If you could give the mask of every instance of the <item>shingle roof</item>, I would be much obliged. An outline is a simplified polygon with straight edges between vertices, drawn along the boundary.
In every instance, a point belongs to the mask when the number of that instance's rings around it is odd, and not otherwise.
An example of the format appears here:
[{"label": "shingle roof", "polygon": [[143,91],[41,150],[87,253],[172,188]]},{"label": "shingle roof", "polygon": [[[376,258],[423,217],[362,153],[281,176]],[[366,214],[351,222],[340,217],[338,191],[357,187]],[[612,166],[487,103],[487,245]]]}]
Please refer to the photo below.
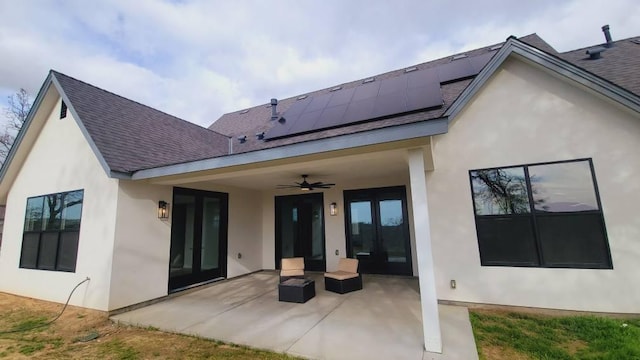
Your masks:
[{"label": "shingle roof", "polygon": [[58,82],[74,110],[109,167],[111,171],[128,173],[136,170],[215,157],[228,154],[228,138],[216,132],[199,126],[75,79],[52,70],[52,74]]},{"label": "shingle roof", "polygon": [[636,37],[615,41],[612,46],[601,53],[601,58],[591,60],[586,53],[587,48],[578,49],[559,54],[559,57],[579,67],[611,82],[640,96],[640,37]]},{"label": "shingle roof", "polygon": [[[271,111],[269,103],[223,115],[207,129],[56,72],[52,71],[88,134],[112,171],[130,173],[139,170],[224,156],[229,154],[229,137],[232,137],[233,153],[249,152],[313,140],[441,118],[448,108],[473,80],[468,78],[441,84],[441,88],[444,104],[441,108],[419,111],[328,129],[266,141],[257,139],[255,134],[266,132],[278,122],[271,121]],[[604,52],[600,60],[586,60],[585,48],[560,54],[534,33],[518,40],[557,57],[563,59],[634,93],[640,96],[640,45],[630,39],[616,41],[613,47]],[[497,44],[470,51],[465,53],[469,58],[496,53]],[[452,56],[416,65],[419,70],[436,67],[452,61]],[[299,95],[279,101],[277,109],[280,115],[298,100]],[[375,76],[376,80],[388,79],[405,74],[404,68]],[[343,90],[361,85],[363,79],[341,84]],[[303,94],[311,97],[328,93],[332,87]],[[248,140],[242,143],[235,138],[246,135]]]},{"label": "shingle roof", "polygon": [[[444,104],[441,108],[398,115],[372,121],[355,124],[267,141],[259,140],[254,136],[258,133],[267,132],[278,123],[271,120],[271,113],[270,104],[265,104],[223,115],[208,128],[233,138],[233,153],[247,152],[276,147],[294,143],[324,138],[416,122],[440,118],[446,110],[458,97],[472,80],[465,78],[458,81],[442,84],[441,88]],[[297,101],[298,96],[305,95],[311,97],[329,93],[333,86],[328,88],[280,100],[277,107],[278,113],[282,114]],[[539,49],[554,54],[558,53],[535,33],[521,38],[519,40]],[[485,55],[489,53],[496,53],[496,47],[501,43],[465,52],[468,58]],[[452,56],[446,57],[414,66],[419,70],[431,68],[452,62]],[[400,76],[405,74],[404,69],[400,69],[374,76],[375,80],[381,80]],[[351,88],[361,85],[364,79],[341,84],[342,90]],[[247,142],[241,143],[235,138],[247,135]]]}]

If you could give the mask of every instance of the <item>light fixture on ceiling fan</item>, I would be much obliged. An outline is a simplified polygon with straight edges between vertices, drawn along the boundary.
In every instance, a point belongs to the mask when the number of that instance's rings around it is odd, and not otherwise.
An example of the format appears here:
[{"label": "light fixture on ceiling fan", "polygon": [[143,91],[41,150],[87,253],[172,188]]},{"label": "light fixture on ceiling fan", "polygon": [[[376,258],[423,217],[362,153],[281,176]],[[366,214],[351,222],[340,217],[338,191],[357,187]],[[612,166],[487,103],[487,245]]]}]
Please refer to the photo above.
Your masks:
[{"label": "light fixture on ceiling fan", "polygon": [[332,183],[328,183],[318,182],[309,183],[307,180],[308,175],[304,174],[305,175],[301,175],[304,181],[300,182],[293,182],[297,185],[277,185],[278,190],[279,189],[294,188],[298,188],[303,191],[310,191],[316,189],[328,189],[336,184]]}]

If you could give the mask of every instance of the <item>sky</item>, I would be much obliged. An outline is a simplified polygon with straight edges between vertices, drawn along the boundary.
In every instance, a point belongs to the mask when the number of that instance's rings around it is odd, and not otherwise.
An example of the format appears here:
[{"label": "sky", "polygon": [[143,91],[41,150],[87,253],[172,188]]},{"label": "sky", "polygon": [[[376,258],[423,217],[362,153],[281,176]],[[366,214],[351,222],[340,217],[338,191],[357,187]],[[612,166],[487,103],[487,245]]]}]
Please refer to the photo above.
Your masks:
[{"label": "sky", "polygon": [[635,0],[544,0],[532,1],[494,0],[472,1],[438,0],[271,0],[267,1],[229,0],[117,0],[97,1],[75,0],[0,0],[0,105],[5,108],[7,97],[23,87],[35,98],[50,69],[55,70],[200,125],[208,126],[225,113],[267,103],[272,98],[285,98],[359,79],[503,41],[510,35],[520,36],[537,33],[559,52],[603,43],[602,25],[609,24],[614,40],[640,35],[640,7]]}]

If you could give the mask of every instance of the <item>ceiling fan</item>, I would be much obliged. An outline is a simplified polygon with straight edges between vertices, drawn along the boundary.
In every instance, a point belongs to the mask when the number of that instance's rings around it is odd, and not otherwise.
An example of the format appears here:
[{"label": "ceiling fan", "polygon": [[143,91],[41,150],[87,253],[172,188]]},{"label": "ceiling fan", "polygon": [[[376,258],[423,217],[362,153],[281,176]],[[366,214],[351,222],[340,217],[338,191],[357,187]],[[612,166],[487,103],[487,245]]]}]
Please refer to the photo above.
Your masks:
[{"label": "ceiling fan", "polygon": [[336,184],[331,183],[327,183],[319,182],[309,183],[307,180],[308,175],[304,174],[305,175],[301,175],[304,181],[300,182],[293,182],[297,185],[277,185],[277,189],[294,188],[298,188],[304,191],[310,191],[316,189],[328,189]]}]

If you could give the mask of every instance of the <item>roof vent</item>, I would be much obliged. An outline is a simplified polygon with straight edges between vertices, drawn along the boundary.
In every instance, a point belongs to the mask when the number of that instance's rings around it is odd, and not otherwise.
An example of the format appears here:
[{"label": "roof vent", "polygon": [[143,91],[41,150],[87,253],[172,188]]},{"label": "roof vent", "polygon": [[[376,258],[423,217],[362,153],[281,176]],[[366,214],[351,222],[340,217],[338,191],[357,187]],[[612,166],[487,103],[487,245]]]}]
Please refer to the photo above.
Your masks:
[{"label": "roof vent", "polygon": [[634,44],[640,45],[640,38],[636,38],[638,39],[632,39],[631,42],[636,43]]},{"label": "roof vent", "polygon": [[272,98],[270,102],[272,112],[271,116],[271,120],[276,120],[278,117],[277,109],[278,101],[277,99],[273,98]]},{"label": "roof vent", "polygon": [[375,81],[375,78],[373,77],[365,79],[364,78],[363,83],[370,83]]},{"label": "roof vent", "polygon": [[608,48],[613,46],[613,42],[612,39],[609,28],[610,29],[609,25],[605,25],[601,27],[604,34],[606,42],[605,46]]},{"label": "roof vent", "polygon": [[504,46],[501,44],[498,45],[496,45],[489,48],[489,51],[494,51],[498,50]]},{"label": "roof vent", "polygon": [[589,55],[589,59],[593,60],[601,58],[601,53],[607,49],[601,46],[596,46],[598,47],[593,47],[586,50],[586,54]]},{"label": "roof vent", "polygon": [[237,138],[241,144],[246,142],[247,138],[247,136],[245,135],[241,136],[240,136]]},{"label": "roof vent", "polygon": [[337,86],[335,87],[331,89],[330,88],[330,92],[337,91],[337,90],[341,90],[342,88],[342,86]]},{"label": "roof vent", "polygon": [[245,114],[249,112],[249,109],[246,109],[241,111],[240,110],[239,114]]},{"label": "roof vent", "polygon": [[264,131],[262,132],[256,133],[256,138],[259,140],[263,140],[264,138],[265,133]]},{"label": "roof vent", "polygon": [[417,67],[413,66],[415,67],[410,67],[405,69],[404,72],[407,73],[414,71],[418,70],[417,69]]},{"label": "roof vent", "polygon": [[457,54],[459,55],[455,55],[452,57],[452,61],[462,59],[467,57],[467,55],[465,54]]},{"label": "roof vent", "polygon": [[307,95],[302,95],[298,97],[297,96],[297,100],[303,100],[307,98],[309,96]]}]

